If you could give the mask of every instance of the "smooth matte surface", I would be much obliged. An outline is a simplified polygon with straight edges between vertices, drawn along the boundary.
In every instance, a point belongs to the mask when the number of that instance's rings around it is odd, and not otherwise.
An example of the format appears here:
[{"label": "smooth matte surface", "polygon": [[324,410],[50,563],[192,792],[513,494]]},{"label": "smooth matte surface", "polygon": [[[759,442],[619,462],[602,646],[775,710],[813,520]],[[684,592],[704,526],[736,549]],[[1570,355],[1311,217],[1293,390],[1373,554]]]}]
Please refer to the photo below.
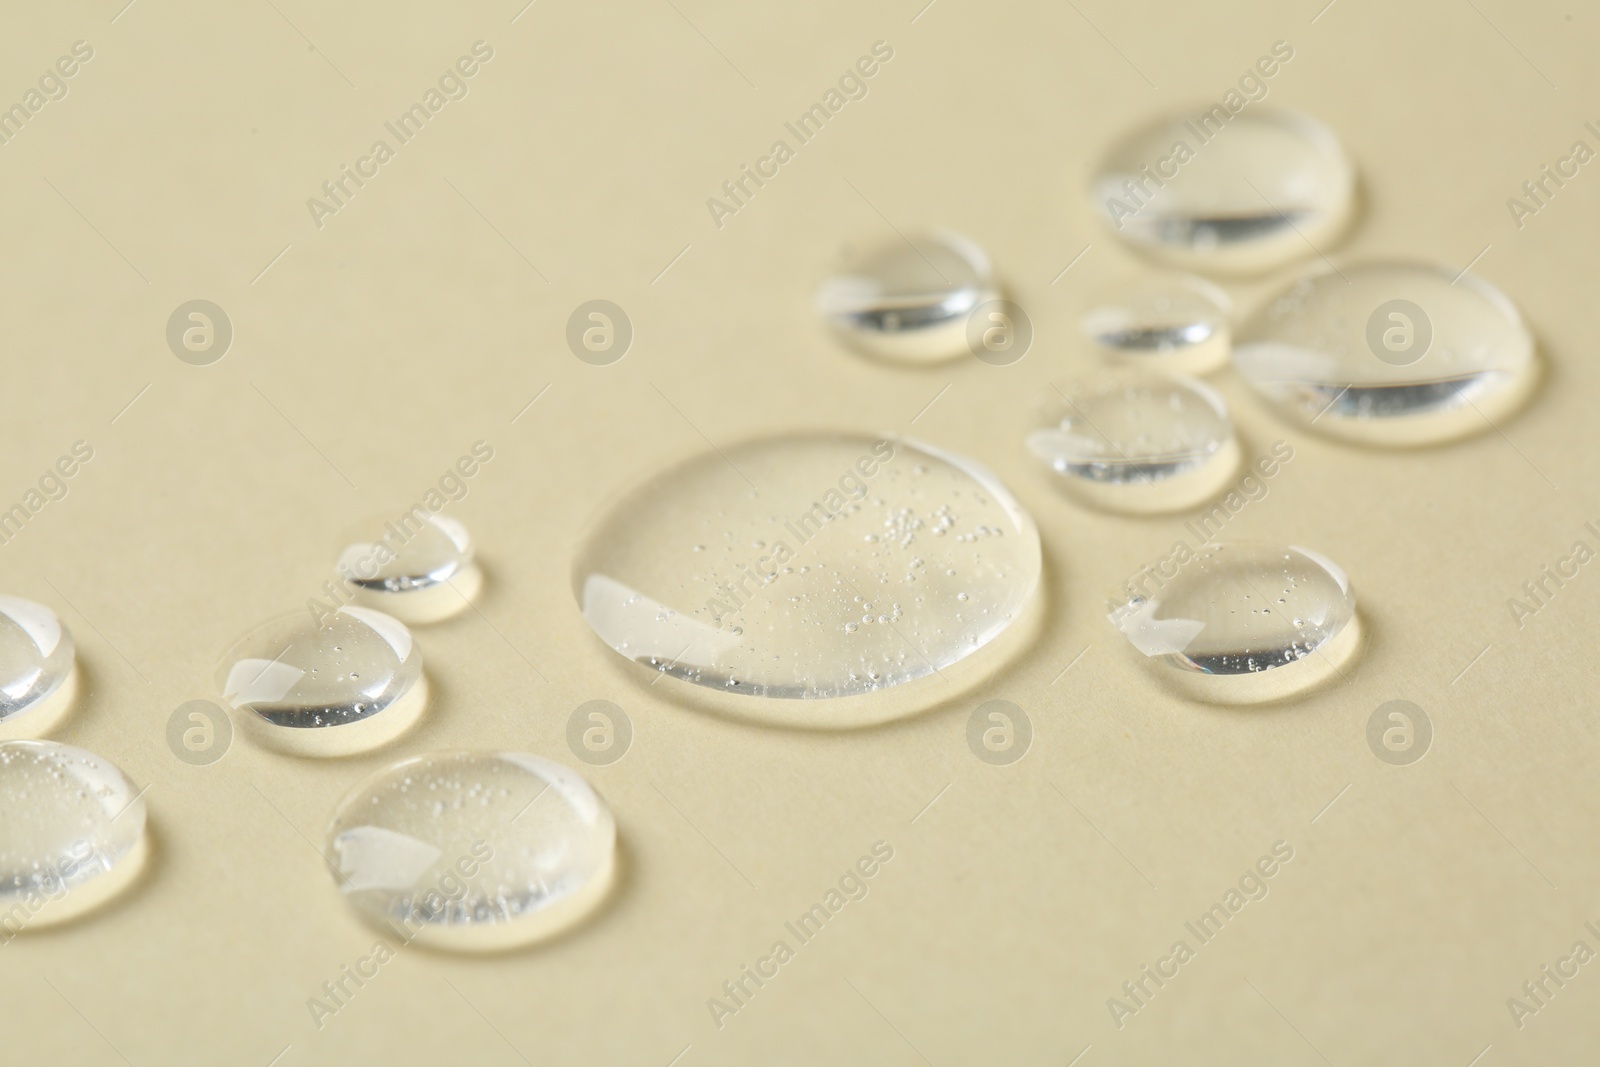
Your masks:
[{"label": "smooth matte surface", "polygon": [[[0,437],[0,508],[10,508],[80,439],[95,455],[0,553],[0,588],[55,608],[80,642],[81,704],[52,736],[114,760],[146,794],[154,845],[146,878],[113,909],[0,947],[0,1024],[15,1062],[99,1064],[656,1064],[966,1063],[1419,1064],[1544,1065],[1599,1057],[1600,963],[1590,963],[1518,1031],[1504,1002],[1600,922],[1594,687],[1600,564],[1588,564],[1518,627],[1506,602],[1600,523],[1594,234],[1600,230],[1600,173],[1589,163],[1518,230],[1505,199],[1594,133],[1600,12],[1550,3],[1155,3],[814,5],[481,3],[425,8],[114,0],[13,12],[0,39],[0,100],[10,103],[79,38],[96,54],[0,153],[0,318],[10,407]],[[1077,328],[1086,294],[1137,267],[1085,203],[1088,172],[1112,138],[1156,112],[1220,98],[1277,39],[1294,46],[1266,101],[1306,109],[1339,133],[1362,175],[1362,212],[1337,255],[1411,255],[1474,267],[1518,302],[1538,337],[1548,376],[1522,413],[1456,446],[1398,454],[1339,445],[1280,422],[1226,371],[1217,377],[1252,459],[1286,439],[1295,455],[1226,526],[1227,537],[1314,546],[1348,567],[1371,640],[1347,684],[1285,707],[1231,711],[1177,700],[1158,687],[1102,616],[1106,593],[1190,533],[1182,516],[1143,521],[1086,512],[1060,497],[1017,440],[1027,410],[1094,357]],[[718,443],[796,426],[909,432],[987,463],[1033,512],[1045,536],[1049,617],[1039,641],[986,688],[908,721],[849,735],[743,726],[684,708],[592,636],[568,590],[580,532],[606,501],[668,461]],[[407,754],[458,748],[527,750],[580,767],[617,815],[623,864],[616,899],[588,925],[538,950],[481,960],[403,949],[317,1029],[306,1001],[373,951],[374,935],[340,900],[316,847],[337,798],[369,772]],[[474,610],[417,632],[433,683],[430,712],[396,747],[348,761],[301,761],[256,749],[242,736],[211,766],[180,762],[165,741],[172,710],[209,692],[215,657],[252,623],[320,595],[332,545],[351,522],[414,504],[481,439],[495,451],[449,508],[475,535],[486,580]],[[891,227],[946,226],[981,241],[1036,332],[1028,357],[1006,368],[970,360],[923,370],[874,364],[844,350],[812,312],[811,296],[845,242],[880,242]],[[320,230],[305,204],[481,38],[495,57]],[[1281,839],[1295,858],[1120,1031],[1105,1005]],[[705,201],[757,159],[879,39],[895,52],[854,100],[718,230]],[[895,851],[852,900],[719,1030],[705,1006],[882,839]],[[1380,762],[1365,740],[1372,711],[1395,698],[1419,704],[1433,721],[1432,752],[1410,767]],[[627,709],[633,749],[609,766],[580,765],[565,740],[572,709],[599,698]],[[626,308],[635,336],[620,363],[590,366],[567,349],[567,317],[593,298]],[[213,300],[234,324],[226,358],[194,367],[168,350],[167,318],[189,299]],[[1032,750],[1006,767],[973,756],[967,718],[985,700],[1011,700],[1032,718]],[[1228,288],[1245,311],[1281,277]]]}]

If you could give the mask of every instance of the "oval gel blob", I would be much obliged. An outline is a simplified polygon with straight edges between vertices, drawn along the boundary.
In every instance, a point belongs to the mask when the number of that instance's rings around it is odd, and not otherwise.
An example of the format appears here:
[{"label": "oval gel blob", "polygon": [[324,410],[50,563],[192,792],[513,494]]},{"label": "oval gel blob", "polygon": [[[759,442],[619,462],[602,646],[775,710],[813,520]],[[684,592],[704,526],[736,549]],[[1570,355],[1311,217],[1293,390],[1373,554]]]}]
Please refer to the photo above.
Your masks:
[{"label": "oval gel blob", "polygon": [[1124,242],[1156,259],[1186,269],[1225,274],[1259,273],[1327,249],[1348,225],[1354,211],[1354,169],[1334,134],[1320,122],[1297,113],[1252,107],[1232,115],[1221,105],[1163,117],[1131,132],[1111,147],[1090,183],[1094,205]]},{"label": "oval gel blob", "polygon": [[1230,351],[1230,300],[1224,292],[1207,281],[1191,276],[1157,274],[1124,281],[1100,293],[1083,316],[1082,329],[1111,360],[1138,369],[1173,374],[1204,374],[1226,363]]},{"label": "oval gel blob", "polygon": [[908,440],[849,434],[800,433],[751,441],[694,458],[656,475],[621,500],[597,525],[574,565],[574,590],[586,621],[616,652],[651,669],[738,700],[733,710],[805,724],[852,725],[879,719],[863,705],[830,707],[835,698],[861,697],[929,678],[929,700],[958,691],[950,669],[1006,633],[1034,603],[1041,567],[1039,536],[1032,520],[998,480],[970,460]]},{"label": "oval gel blob", "polygon": [[1191,378],[1130,374],[1060,392],[1049,426],[1031,431],[1026,438],[1027,449],[1059,476],[1059,485],[1080,501],[1105,510],[1133,514],[1151,514],[1185,509],[1216,494],[1238,469],[1240,450],[1225,403],[1214,390]]},{"label": "oval gel blob", "polygon": [[1241,330],[1233,357],[1237,372],[1287,418],[1331,436],[1378,446],[1416,446],[1442,442],[1488,430],[1522,404],[1538,380],[1533,340],[1515,306],[1495,288],[1471,275],[1431,264],[1370,260],[1300,278],[1270,300]]},{"label": "oval gel blob", "polygon": [[505,753],[437,753],[405,760],[367,779],[340,803],[329,829],[329,859],[345,898],[367,918],[407,942],[460,951],[498,951],[548,938],[578,923],[604,900],[612,883],[616,860],[616,823],[607,805],[577,772],[536,755]]},{"label": "oval gel blob", "polygon": [[218,683],[225,700],[241,712],[245,730],[268,747],[303,756],[340,756],[372,750],[398,737],[418,720],[427,701],[421,654],[404,623],[373,609],[347,605],[314,621],[308,613],[297,613],[268,622],[237,642],[219,669]]},{"label": "oval gel blob", "polygon": [[71,634],[52,610],[35,602],[14,596],[0,596],[0,738],[38,738],[53,728],[69,711],[76,691],[75,648]]},{"label": "oval gel blob", "polygon": [[910,363],[940,362],[970,353],[966,325],[973,310],[999,296],[987,256],[976,244],[951,233],[937,232],[894,238],[854,260],[845,271],[828,278],[816,292],[816,310],[848,344],[872,356]]},{"label": "oval gel blob", "polygon": [[54,742],[18,740],[0,742],[0,889],[0,913],[6,938],[27,928],[40,928],[75,918],[122,894],[137,878],[147,858],[146,809],[142,796],[115,765],[88,751]]},{"label": "oval gel blob", "polygon": [[359,538],[353,539],[339,555],[335,569],[344,585],[353,592],[355,603],[382,611],[412,625],[433,622],[456,614],[468,607],[482,585],[482,573],[475,561],[474,543],[464,524],[444,514],[432,514],[423,519],[410,514],[395,520],[369,522]]},{"label": "oval gel blob", "polygon": [[1319,684],[1338,674],[1360,649],[1361,631],[1354,593],[1342,568],[1309,549],[1222,543],[1204,545],[1135,576],[1110,606],[1110,620],[1138,651],[1164,668],[1160,673],[1186,694],[1215,703],[1251,704],[1287,698]]}]

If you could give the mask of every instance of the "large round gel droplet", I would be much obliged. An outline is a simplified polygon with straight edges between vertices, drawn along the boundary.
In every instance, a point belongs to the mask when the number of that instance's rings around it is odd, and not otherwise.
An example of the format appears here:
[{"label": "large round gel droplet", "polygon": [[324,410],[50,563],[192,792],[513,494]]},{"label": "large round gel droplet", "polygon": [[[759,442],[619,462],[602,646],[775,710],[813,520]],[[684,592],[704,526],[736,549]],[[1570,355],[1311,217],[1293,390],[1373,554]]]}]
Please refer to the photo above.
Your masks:
[{"label": "large round gel droplet", "polygon": [[1377,261],[1357,264],[1303,278],[1269,301],[1242,329],[1233,357],[1238,373],[1288,417],[1330,435],[1369,444],[1403,446],[1441,442],[1488,429],[1523,403],[1537,379],[1533,340],[1514,305],[1496,289],[1478,278],[1431,264]]},{"label": "large round gel droplet", "polygon": [[44,741],[0,741],[0,928],[0,944],[20,931],[65,921],[97,907],[121,893],[136,879],[146,859],[146,808],[139,793],[113,764],[83,749]]},{"label": "large round gel droplet", "polygon": [[399,736],[419,718],[427,698],[421,653],[404,624],[380,611],[347,605],[315,622],[307,612],[277,618],[243,638],[225,658],[217,679],[224,697],[242,713],[246,730],[269,747],[303,756],[338,756],[371,750]]},{"label": "large round gel droplet", "polygon": [[1300,114],[1251,108],[1233,116],[1219,106],[1165,117],[1133,132],[1111,148],[1090,184],[1094,205],[1124,241],[1155,258],[1189,269],[1232,274],[1261,272],[1327,248],[1349,222],[1353,209],[1354,171],[1336,137],[1323,124]]},{"label": "large round gel droplet", "polygon": [[54,611],[38,603],[11,596],[0,596],[0,738],[40,737],[56,725],[70,709],[75,689],[75,651],[73,639]]},{"label": "large round gel droplet", "polygon": [[987,256],[973,243],[948,232],[897,237],[848,264],[848,270],[824,281],[816,296],[816,309],[848,343],[868,354],[901,361],[919,363],[943,361],[968,353],[967,323],[972,310],[998,296]]},{"label": "large round gel droplet", "polygon": [[[729,710],[813,725],[850,725],[879,718],[865,706],[821,707],[817,698],[853,697],[927,678],[925,700],[956,695],[959,677],[949,669],[1006,632],[1033,602],[1041,568],[1039,536],[1030,517],[994,477],[972,461],[910,441],[843,434],[798,434],[752,441],[701,456],[658,474],[620,502],[597,526],[574,567],[574,586],[586,621],[616,651],[657,671],[737,697]],[[792,706],[783,710],[745,697],[779,698]]]},{"label": "large round gel droplet", "polygon": [[365,781],[341,802],[329,829],[329,857],[344,894],[360,912],[404,940],[462,951],[493,951],[530,943],[572,926],[602,902],[613,880],[616,826],[609,808],[576,772],[545,759],[520,753],[468,754],[425,755],[398,763]]},{"label": "large round gel droplet", "polygon": [[1140,652],[1170,669],[1161,672],[1188,695],[1218,703],[1255,703],[1284,698],[1321,683],[1338,672],[1360,648],[1360,626],[1353,592],[1342,568],[1312,550],[1224,543],[1185,551],[1135,575],[1111,606],[1110,620]]},{"label": "large round gel droplet", "polygon": [[1219,491],[1237,469],[1240,451],[1224,401],[1212,389],[1190,378],[1150,376],[1120,377],[1059,394],[1063,402],[1052,411],[1051,426],[1031,431],[1026,438],[1027,449],[1059,475],[1062,487],[1085,503],[1111,511],[1147,514],[1179,510],[1201,502]]},{"label": "large round gel droplet", "polygon": [[1213,284],[1192,276],[1152,275],[1123,282],[1101,293],[1083,317],[1082,329],[1113,360],[1146,370],[1183,374],[1202,374],[1215,369],[1227,360],[1230,342],[1229,297]]},{"label": "large round gel droplet", "polygon": [[369,522],[364,539],[354,540],[339,554],[336,571],[358,604],[382,610],[408,623],[419,624],[446,618],[466,608],[481,586],[482,574],[474,559],[474,546],[467,528],[456,519],[436,513],[421,519],[409,513],[398,520]]}]

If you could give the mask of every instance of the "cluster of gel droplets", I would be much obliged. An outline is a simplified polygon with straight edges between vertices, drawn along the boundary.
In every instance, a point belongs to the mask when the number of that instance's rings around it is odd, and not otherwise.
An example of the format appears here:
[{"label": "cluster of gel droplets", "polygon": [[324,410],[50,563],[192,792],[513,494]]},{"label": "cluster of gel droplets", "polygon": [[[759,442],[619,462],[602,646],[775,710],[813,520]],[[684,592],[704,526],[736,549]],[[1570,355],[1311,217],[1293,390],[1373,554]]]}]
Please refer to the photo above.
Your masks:
[{"label": "cluster of gel droplets", "polygon": [[393,519],[371,519],[351,532],[336,559],[332,576],[302,610],[279,616],[252,629],[228,650],[217,670],[217,686],[225,701],[241,715],[245,732],[266,746],[301,756],[336,757],[368,751],[392,742],[412,728],[424,713],[428,691],[421,651],[408,625],[439,621],[466,610],[480,590],[482,580],[471,535],[460,521],[418,505]]},{"label": "cluster of gel droplets", "polygon": [[[1194,389],[1192,377],[1227,366],[1284,419],[1323,435],[1375,446],[1427,446],[1492,429],[1524,401],[1536,378],[1532,339],[1512,303],[1482,279],[1437,265],[1393,259],[1337,265],[1325,256],[1354,218],[1354,169],[1331,131],[1306,116],[1258,108],[1168,115],[1133,132],[1108,150],[1090,185],[1095,207],[1126,245],[1165,267],[1222,275],[1260,274],[1315,254],[1323,265],[1289,281],[1235,327],[1227,294],[1193,275],[1152,272],[1124,281],[1092,298],[1081,322],[1085,335],[1113,367],[1164,377],[1172,394]],[[1211,538],[1235,508],[1215,504],[1185,527],[1206,534],[1199,544],[1180,543],[1155,567],[1146,567],[1111,599],[1111,620],[1180,690],[1209,701],[1254,702],[1291,696],[1338,674],[1360,646],[1361,630],[1349,581],[1335,563],[1308,549],[1217,543]],[[1217,439],[1215,408],[1174,407],[1163,432],[1151,435],[1149,394],[1104,385],[1060,396],[1069,409],[1066,422],[1054,411],[1026,443],[1074,495],[1109,511],[1182,510],[1240,496],[1230,458],[1218,447],[1216,478],[1197,484],[1192,449],[1174,444]],[[1108,483],[1105,464],[1084,463],[1085,443],[1110,449],[1134,477]],[[1152,503],[1153,487],[1170,481],[1169,509]],[[1151,442],[1163,443],[1178,459],[1163,462]],[[1177,492],[1186,478],[1194,492]]]},{"label": "cluster of gel droplets", "polygon": [[[771,436],[716,450],[669,467],[620,500],[597,523],[573,564],[573,587],[584,621],[620,656],[711,695],[795,709],[791,721],[849,725],[904,711],[929,703],[979,657],[1037,613],[1042,564],[1039,531],[997,478],[972,459],[899,436],[817,432]],[[1428,264],[1386,260],[1325,268],[1292,280],[1239,325],[1224,291],[1191,273],[1145,273],[1101,291],[1084,307],[1080,327],[1108,365],[1105,373],[1056,388],[1024,446],[1070,497],[1107,513],[1149,514],[1190,510],[1220,495],[1240,468],[1242,451],[1223,397],[1197,378],[1227,365],[1287,420],[1327,435],[1384,447],[1434,444],[1490,428],[1524,401],[1536,378],[1532,339],[1511,302],[1481,279]],[[360,913],[401,940],[466,951],[501,950],[552,936],[595,910],[614,884],[617,826],[607,805],[576,772],[526,752],[437,753],[404,759],[368,778],[340,804],[328,829],[328,859],[341,891]],[[423,716],[428,687],[410,625],[446,619],[472,606],[483,581],[464,525],[419,505],[393,519],[369,523],[346,539],[329,580],[302,610],[257,627],[231,647],[217,671],[218,690],[261,744],[299,756],[336,757],[366,752],[399,739]],[[1244,105],[1161,117],[1111,146],[1090,181],[1092,202],[1123,244],[1172,271],[1256,275],[1329,248],[1354,217],[1355,171],[1334,134],[1309,117]],[[0,596],[0,905],[24,924],[48,925],[95,907],[135,882],[147,854],[143,797],[114,765],[83,750],[39,740],[69,705],[74,681],[73,640],[49,608]],[[1179,689],[1198,699],[1243,703],[1281,700],[1343,673],[1363,639],[1354,593],[1342,568],[1313,549],[1207,541],[1175,550],[1125,583],[1110,603],[1110,622]],[[848,346],[878,359],[921,365],[977,354],[974,337],[1016,325],[986,252],[950,231],[896,232],[876,246],[848,253],[815,295],[817,313]]]},{"label": "cluster of gel droplets", "polygon": [[1536,379],[1532,339],[1512,303],[1482,279],[1434,264],[1394,259],[1337,265],[1325,256],[1354,216],[1354,169],[1331,131],[1306,115],[1251,107],[1221,119],[1206,111],[1165,116],[1117,142],[1105,155],[1090,185],[1095,206],[1124,244],[1170,267],[1223,275],[1261,274],[1315,254],[1323,261],[1317,269],[1292,280],[1231,332],[1229,300],[1217,287],[1191,276],[1155,274],[1131,279],[1097,296],[1082,319],[1085,333],[1112,361],[1181,373],[1207,373],[1231,358],[1237,374],[1287,420],[1329,436],[1380,446],[1425,446],[1488,430],[1523,402]]},{"label": "cluster of gel droplets", "polygon": [[[329,827],[328,860],[344,895],[359,912],[406,944],[465,951],[496,951],[540,940],[580,920],[603,900],[611,884],[617,831],[608,807],[577,773],[532,754],[437,753],[404,759],[367,779],[341,803]],[[324,758],[366,753],[402,738],[423,716],[429,692],[420,649],[409,625],[440,621],[469,608],[483,585],[471,535],[460,521],[419,506],[391,520],[372,519],[350,533],[335,562],[334,575],[304,609],[255,627],[228,650],[217,670],[217,688],[251,735],[264,746],[293,755]]]}]

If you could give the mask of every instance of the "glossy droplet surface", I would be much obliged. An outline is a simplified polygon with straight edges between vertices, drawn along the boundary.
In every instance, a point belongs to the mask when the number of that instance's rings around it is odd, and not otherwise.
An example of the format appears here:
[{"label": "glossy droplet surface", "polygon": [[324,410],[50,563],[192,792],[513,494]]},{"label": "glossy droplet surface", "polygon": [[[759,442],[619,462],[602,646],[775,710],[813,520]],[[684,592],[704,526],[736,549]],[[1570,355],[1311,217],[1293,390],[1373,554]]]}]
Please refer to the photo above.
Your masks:
[{"label": "glossy droplet surface", "polygon": [[1512,302],[1485,281],[1435,264],[1372,260],[1299,279],[1271,300],[1241,329],[1233,359],[1241,376],[1288,418],[1333,436],[1376,445],[1422,445],[1484,431],[1521,405],[1537,381],[1533,339]]},{"label": "glossy droplet surface", "polygon": [[1049,425],[1032,431],[1025,437],[1028,450],[1058,476],[1061,486],[1081,501],[1106,510],[1144,514],[1183,509],[1214,495],[1237,470],[1240,452],[1225,402],[1212,390],[1194,379],[1131,374],[1061,391],[1050,409]]},{"label": "glossy droplet surface", "polygon": [[1230,343],[1230,300],[1224,292],[1206,281],[1190,276],[1157,274],[1124,281],[1100,293],[1083,316],[1082,329],[1111,359],[1147,370],[1166,373],[1203,374],[1227,361]]},{"label": "glossy droplet surface", "polygon": [[74,917],[119,895],[135,880],[146,858],[146,804],[119,769],[96,754],[74,747],[43,741],[0,741],[0,890],[0,940],[29,927],[45,926]]},{"label": "glossy droplet surface", "polygon": [[329,857],[344,895],[361,913],[403,938],[447,949],[487,952],[546,938],[580,920],[604,899],[613,877],[617,832],[611,810],[578,773],[554,762],[522,753],[450,753],[422,756],[396,764],[364,782],[340,803],[329,829]]},{"label": "glossy droplet surface", "polygon": [[733,694],[805,701],[865,694],[932,676],[981,649],[1017,621],[1033,600],[1040,572],[1039,536],[1031,519],[995,477],[971,461],[912,441],[847,434],[797,434],[748,442],[691,459],[652,478],[621,501],[598,524],[576,562],[573,585],[585,618],[602,639],[625,657],[694,684]]},{"label": "glossy droplet surface", "polygon": [[1136,574],[1111,606],[1110,619],[1138,651],[1164,667],[1162,674],[1192,696],[1219,703],[1255,703],[1293,695],[1333,677],[1360,648],[1360,629],[1354,593],[1341,567],[1309,549],[1221,543],[1188,549]]},{"label": "glossy droplet surface", "polygon": [[852,259],[841,272],[825,280],[816,294],[816,309],[850,345],[871,355],[908,362],[937,362],[969,353],[966,331],[969,314],[982,303],[999,298],[987,257],[978,246],[954,234],[938,232],[895,237]]},{"label": "glossy droplet surface", "polygon": [[474,543],[465,526],[454,518],[438,513],[419,520],[414,512],[395,520],[369,522],[358,539],[353,539],[340,554],[336,564],[337,573],[358,604],[376,608],[409,623],[427,623],[464,611],[481,586],[482,574],[474,560]]},{"label": "glossy droplet surface", "polygon": [[75,687],[74,669],[75,649],[71,635],[54,611],[38,603],[13,596],[0,596],[0,738],[37,737],[51,729],[69,710]]},{"label": "glossy droplet surface", "polygon": [[334,756],[366,751],[394,739],[417,720],[423,710],[426,689],[421,654],[404,624],[380,611],[348,605],[314,623],[309,611],[275,619],[243,638],[224,658],[217,681],[227,702],[243,712],[244,727],[265,744],[299,755]]},{"label": "glossy droplet surface", "polygon": [[1322,124],[1306,116],[1252,106],[1231,116],[1220,106],[1211,114],[1202,107],[1165,117],[1137,129],[1111,147],[1091,182],[1093,204],[1127,244],[1167,263],[1210,273],[1258,273],[1327,248],[1349,222],[1353,209],[1354,171],[1336,137]]}]

